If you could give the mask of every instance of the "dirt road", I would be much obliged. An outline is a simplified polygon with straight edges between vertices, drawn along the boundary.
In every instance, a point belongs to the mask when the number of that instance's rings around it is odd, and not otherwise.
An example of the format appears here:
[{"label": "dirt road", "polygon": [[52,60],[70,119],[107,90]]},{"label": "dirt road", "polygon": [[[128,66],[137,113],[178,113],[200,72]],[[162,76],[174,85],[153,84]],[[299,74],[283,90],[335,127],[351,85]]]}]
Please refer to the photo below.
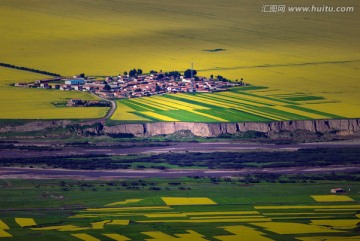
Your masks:
[{"label": "dirt road", "polygon": [[127,178],[151,178],[155,177],[164,178],[177,178],[191,176],[221,177],[242,175],[258,173],[300,174],[319,173],[328,173],[342,171],[340,172],[360,171],[360,165],[350,165],[348,166],[338,166],[316,167],[298,167],[276,168],[247,168],[235,170],[226,170],[208,169],[204,170],[194,169],[160,170],[155,170],[151,169],[141,170],[130,169],[124,170],[78,170],[56,169],[17,168],[0,167],[0,176],[4,179],[64,179],[87,180],[107,180]]},{"label": "dirt road", "polygon": [[30,157],[59,156],[64,156],[95,155],[116,155],[139,154],[164,153],[171,152],[226,152],[233,151],[231,152],[246,151],[293,151],[304,148],[321,148],[326,147],[326,148],[349,147],[360,147],[359,143],[352,144],[346,143],[341,144],[325,143],[299,144],[282,145],[266,144],[250,144],[235,142],[220,142],[198,143],[185,143],[170,143],[170,145],[162,146],[142,147],[138,145],[134,147],[122,147],[116,146],[94,147],[90,146],[78,147],[61,147],[60,149],[56,149],[52,151],[34,151],[14,149],[8,150],[1,150],[0,154],[0,158],[22,158]]}]

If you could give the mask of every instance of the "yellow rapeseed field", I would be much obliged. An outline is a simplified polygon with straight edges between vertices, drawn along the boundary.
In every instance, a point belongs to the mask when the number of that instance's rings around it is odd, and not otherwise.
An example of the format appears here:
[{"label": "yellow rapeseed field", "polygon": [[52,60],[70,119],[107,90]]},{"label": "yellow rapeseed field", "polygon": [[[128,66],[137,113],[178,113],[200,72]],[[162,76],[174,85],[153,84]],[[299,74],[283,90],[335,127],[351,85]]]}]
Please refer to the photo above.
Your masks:
[{"label": "yellow rapeseed field", "polygon": [[111,222],[111,220],[102,220],[104,221],[95,222],[91,223],[92,229],[104,229],[104,225]]},{"label": "yellow rapeseed field", "polygon": [[187,220],[183,219],[173,220],[168,219],[166,220],[154,220],[138,221],[136,222],[143,223],[240,223],[259,222],[269,222],[273,220],[269,218],[234,218],[222,219],[218,218],[220,219],[212,219],[192,220],[194,219]]},{"label": "yellow rapeseed field", "polygon": [[117,104],[117,108],[113,115],[111,117],[112,120],[125,121],[130,120],[134,121],[139,120],[145,121],[149,119],[147,119],[139,116],[133,113],[134,112],[136,112],[131,108],[119,101],[117,101],[116,104]]},{"label": "yellow rapeseed field", "polygon": [[100,240],[88,234],[84,233],[77,233],[75,234],[70,234],[73,236],[79,239],[86,241],[100,241]]},{"label": "yellow rapeseed field", "polygon": [[163,115],[159,114],[155,112],[149,111],[145,111],[141,112],[141,113],[147,116],[155,118],[160,120],[161,121],[179,121],[179,120]]},{"label": "yellow rapeseed field", "polygon": [[9,229],[9,226],[1,220],[0,221],[0,229]]},{"label": "yellow rapeseed field", "polygon": [[229,215],[225,216],[214,216],[206,217],[202,216],[196,217],[191,217],[189,218],[195,220],[208,219],[240,219],[257,218],[264,218],[265,216],[260,215],[242,216],[234,216]]},{"label": "yellow rapeseed field", "polygon": [[41,79],[48,78],[48,76],[41,75],[23,71],[16,70],[0,67],[0,100],[1,104],[0,119],[75,119],[98,118],[104,116],[109,108],[99,107],[84,108],[76,107],[57,107],[51,103],[65,102],[69,99],[95,100],[95,97],[89,94],[83,92],[67,91],[52,90],[36,89],[15,87],[9,86],[9,84],[19,82],[31,82],[37,79]]},{"label": "yellow rapeseed field", "polygon": [[209,241],[203,237],[205,236],[191,230],[187,230],[188,233],[182,234],[176,234],[174,238],[173,236],[157,231],[145,232],[141,232],[146,235],[151,237],[151,239],[147,239],[145,240],[154,241],[189,241],[187,240],[196,241]]},{"label": "yellow rapeseed field", "polygon": [[101,234],[113,240],[118,241],[128,241],[132,240],[122,235],[114,233],[110,233],[112,234]]},{"label": "yellow rapeseed field", "polygon": [[104,229],[104,225],[127,225],[129,224],[129,220],[102,220],[104,221],[100,221],[91,223],[92,229]]},{"label": "yellow rapeseed field", "polygon": [[152,109],[154,108],[156,109],[165,111],[175,109],[175,108],[164,105],[163,104],[154,102],[149,99],[151,98],[143,98],[139,99],[133,99],[132,102],[139,103],[142,105],[148,106],[148,107]]},{"label": "yellow rapeseed field", "polygon": [[105,205],[106,206],[111,206],[122,205],[131,203],[135,203],[144,200],[142,199],[127,199],[124,201],[115,202]]},{"label": "yellow rapeseed field", "polygon": [[270,241],[274,240],[263,236],[265,234],[261,232],[249,227],[243,226],[226,226],[224,227],[220,227],[231,233],[235,235],[229,235],[215,236],[215,238],[220,240],[223,241],[233,241],[242,240],[261,241]]},{"label": "yellow rapeseed field", "polygon": [[0,238],[7,238],[12,237],[12,235],[6,231],[4,231],[10,229],[8,225],[1,220],[0,221]]},{"label": "yellow rapeseed field", "polygon": [[[69,75],[84,73],[91,75],[115,75],[136,67],[148,72],[152,69],[168,71],[177,70],[181,71],[189,68],[191,62],[195,62],[195,68],[201,76],[221,75],[231,79],[242,79],[249,84],[267,86],[273,89],[280,89],[286,93],[301,92],[324,97],[330,103],[313,104],[317,110],[351,118],[360,117],[359,95],[360,83],[359,55],[360,43],[360,30],[355,23],[359,20],[355,9],[360,8],[359,0],[347,0],[346,5],[355,7],[354,13],[317,14],[301,13],[262,13],[262,2],[243,0],[231,0],[223,2],[215,0],[184,1],[170,0],[148,1],[144,0],[130,1],[96,1],[86,0],[80,1],[64,0],[60,1],[40,0],[1,0],[0,5],[0,27],[2,31],[0,57],[2,62]],[[102,115],[101,111],[94,109],[92,113],[83,113],[84,119]],[[315,3],[311,0],[302,0],[302,6],[310,6]],[[331,3],[337,6],[343,6],[343,1],[337,0]],[[8,118],[23,118],[14,114],[7,114]],[[80,113],[69,113],[66,118],[72,115],[81,118]],[[51,113],[51,118],[58,118],[60,113]],[[42,115],[29,114],[31,119]],[[211,51],[219,48],[223,51]],[[30,93],[33,98],[37,93]],[[35,109],[34,105],[28,105]]]},{"label": "yellow rapeseed field", "polygon": [[257,212],[258,211],[228,211],[218,212],[214,211],[216,212],[185,212],[184,214],[188,215],[189,216],[200,216],[217,215],[248,215],[252,214],[256,215],[261,213]]},{"label": "yellow rapeseed field", "polygon": [[111,220],[111,222],[106,224],[110,225],[128,225],[129,224],[129,220]]},{"label": "yellow rapeseed field", "polygon": [[175,100],[163,97],[164,96],[155,96],[151,97],[153,101],[159,101],[157,102],[162,104],[174,107],[178,109],[188,110],[197,109],[208,109],[208,108],[203,106],[189,103],[177,100]]},{"label": "yellow rapeseed field", "polygon": [[312,225],[299,223],[278,222],[266,222],[262,223],[254,223],[252,224],[266,229],[267,230],[280,234],[292,234],[323,233],[329,233],[342,232],[337,230],[333,230],[329,228]]},{"label": "yellow rapeseed field", "polygon": [[216,203],[210,199],[206,197],[189,197],[191,198],[183,197],[162,197],[162,199],[166,204],[167,205],[171,206],[184,205],[215,205]]},{"label": "yellow rapeseed field", "polygon": [[4,230],[2,229],[0,229],[0,238],[8,238],[12,237],[12,235]]},{"label": "yellow rapeseed field", "polygon": [[70,231],[74,231],[87,230],[91,228],[87,227],[80,227],[73,225],[59,225],[55,226],[49,226],[37,228],[31,228],[32,230],[41,231],[48,231],[52,230],[68,232]]},{"label": "yellow rapeseed field", "polygon": [[312,220],[311,223],[312,224],[320,226],[330,226],[334,228],[335,229],[354,229],[360,221],[360,220],[356,219],[336,219],[332,220]]},{"label": "yellow rapeseed field", "polygon": [[37,225],[33,218],[15,218],[15,222],[21,227],[24,227]]},{"label": "yellow rapeseed field", "polygon": [[149,218],[160,218],[175,217],[187,217],[187,215],[182,213],[155,213],[153,214],[146,214],[145,216]]},{"label": "yellow rapeseed field", "polygon": [[354,201],[353,199],[347,196],[341,195],[313,195],[311,196],[315,201],[320,202],[349,202]]}]

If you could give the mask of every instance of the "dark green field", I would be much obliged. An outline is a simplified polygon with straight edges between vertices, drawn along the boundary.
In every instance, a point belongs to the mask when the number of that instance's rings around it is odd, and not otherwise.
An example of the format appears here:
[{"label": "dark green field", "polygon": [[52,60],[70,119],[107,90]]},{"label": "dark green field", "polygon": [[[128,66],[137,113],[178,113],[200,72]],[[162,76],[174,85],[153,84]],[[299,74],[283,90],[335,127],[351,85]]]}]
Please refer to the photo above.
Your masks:
[{"label": "dark green field", "polygon": [[[34,237],[37,241],[48,240],[81,240],[71,235],[85,233],[94,238],[89,240],[113,240],[102,234],[119,234],[129,238],[128,240],[173,240],[173,239],[159,239],[143,232],[151,232],[155,231],[170,235],[176,240],[190,240],[188,239],[175,239],[175,234],[186,234],[191,230],[199,234],[203,235],[203,239],[193,240],[226,240],[213,237],[221,235],[233,235],[221,227],[239,226],[250,227],[259,231],[270,240],[293,240],[297,237],[309,236],[313,237],[322,236],[344,237],[359,236],[355,229],[356,225],[347,228],[338,233],[333,234],[331,230],[308,234],[292,234],[282,235],[257,226],[263,223],[279,222],[309,224],[313,220],[350,220],[357,221],[356,214],[360,207],[357,201],[343,202],[315,202],[311,195],[328,195],[331,188],[339,187],[352,190],[346,196],[358,201],[360,197],[359,182],[329,181],[322,181],[301,183],[297,181],[291,184],[262,182],[254,184],[245,184],[241,178],[231,178],[212,179],[197,177],[173,180],[157,179],[114,181],[67,181],[53,180],[49,181],[33,180],[2,180],[0,196],[0,218],[10,229],[3,229],[12,236],[5,240],[27,240]],[[203,205],[167,206],[160,197],[206,197],[217,203],[216,205]],[[105,225],[96,228],[91,224],[105,220],[130,220],[128,225]],[[15,218],[33,218],[37,225],[29,227],[21,227],[15,222]],[[104,205],[129,199],[143,199],[139,202],[112,206]],[[71,225],[84,230],[72,231],[60,231],[59,226]],[[58,227],[59,230],[31,230],[40,227]],[[289,205],[293,207],[300,205],[308,206],[298,209],[280,206]],[[278,208],[267,210],[260,206],[278,206]],[[213,220],[214,222],[201,223],[197,220]],[[183,214],[183,217],[170,217],[174,214]],[[105,210],[100,208],[119,208],[116,210]],[[337,206],[332,212],[330,206]],[[165,218],[160,215],[171,215]]]}]

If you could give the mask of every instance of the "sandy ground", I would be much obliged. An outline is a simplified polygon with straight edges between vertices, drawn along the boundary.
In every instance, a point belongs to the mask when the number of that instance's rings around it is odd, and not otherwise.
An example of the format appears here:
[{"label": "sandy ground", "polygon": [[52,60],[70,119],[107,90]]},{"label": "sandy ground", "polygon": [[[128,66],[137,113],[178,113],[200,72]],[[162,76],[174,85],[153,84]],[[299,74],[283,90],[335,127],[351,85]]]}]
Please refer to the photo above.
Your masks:
[{"label": "sandy ground", "polygon": [[[137,170],[131,169],[109,170],[77,170],[55,169],[22,168],[16,167],[0,167],[0,178],[5,179],[72,179],[101,180],[129,178],[150,178],[154,177],[173,178],[191,176],[200,176],[219,177],[243,175],[255,173],[323,173],[340,171],[345,172],[356,171],[360,170],[360,165],[337,166],[315,167],[264,168],[248,168],[233,170],[216,170],[208,169],[204,170],[194,169],[159,170],[155,169]],[[263,144],[249,144],[237,142],[215,142],[210,143],[175,143],[170,146],[142,147],[125,147],[108,146],[95,148],[91,146],[83,147],[61,147],[61,149],[50,151],[34,151],[18,150],[14,149],[10,150],[2,150],[0,153],[0,158],[15,158],[40,157],[51,156],[49,157],[64,156],[97,155],[101,154],[110,155],[143,154],[178,152],[224,152],[233,151],[237,152],[242,151],[294,151],[303,148],[318,148],[325,147],[329,148],[344,147],[360,147],[360,143],[356,142],[322,143],[296,144],[285,145]]]},{"label": "sandy ground", "polygon": [[189,143],[183,142],[185,143],[175,143],[170,146],[140,147],[139,146],[133,147],[119,147],[115,146],[99,147],[95,148],[91,146],[79,147],[61,147],[61,149],[49,151],[33,151],[13,149],[9,150],[1,150],[0,154],[0,158],[15,158],[38,157],[53,156],[51,157],[64,156],[95,155],[116,155],[139,154],[143,154],[177,152],[207,152],[250,151],[294,151],[303,148],[317,148],[326,147],[330,148],[343,147],[360,147],[360,143],[314,143],[281,145],[267,144],[250,144],[235,142]]}]

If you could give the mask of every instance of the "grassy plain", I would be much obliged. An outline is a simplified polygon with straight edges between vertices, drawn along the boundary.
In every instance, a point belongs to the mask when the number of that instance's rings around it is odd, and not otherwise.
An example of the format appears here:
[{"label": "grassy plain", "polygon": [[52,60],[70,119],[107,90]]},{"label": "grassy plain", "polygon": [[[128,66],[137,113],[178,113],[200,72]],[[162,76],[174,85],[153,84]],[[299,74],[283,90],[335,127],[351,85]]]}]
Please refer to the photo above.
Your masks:
[{"label": "grassy plain", "polygon": [[[152,69],[166,71],[187,69],[193,61],[200,75],[220,75],[233,79],[243,78],[245,82],[255,85],[268,86],[272,91],[284,94],[296,92],[323,97],[333,103],[317,103],[312,105],[312,109],[346,117],[359,117],[360,107],[357,103],[360,97],[359,92],[360,30],[356,25],[360,3],[356,0],[335,0],[325,4],[333,6],[351,6],[355,8],[354,13],[261,13],[262,6],[268,1],[227,0],[223,1],[209,0],[186,1],[168,0],[149,1],[143,0],[130,1],[126,0],[104,1],[76,0],[52,1],[1,0],[0,5],[0,26],[2,33],[0,55],[0,62],[49,71],[66,75],[71,75],[84,72],[90,75],[114,75],[133,68],[141,68],[147,72]],[[300,3],[296,1],[287,1],[286,6],[322,6],[325,2],[316,2],[309,0],[305,0]],[[224,49],[224,51],[208,51],[215,49]],[[276,1],[271,4],[284,4]]]},{"label": "grassy plain", "polygon": [[23,71],[0,67],[0,102],[1,104],[0,119],[71,119],[98,118],[104,116],[108,108],[97,107],[91,108],[80,108],[76,107],[72,108],[66,107],[56,107],[53,103],[65,102],[69,99],[77,99],[92,100],[97,98],[93,96],[82,92],[64,92],[57,90],[49,90],[14,87],[9,85],[11,84],[19,82],[32,82],[38,79],[46,79],[48,76]]},{"label": "grassy plain", "polygon": [[[260,183],[245,185],[237,178],[223,179],[215,184],[206,178],[183,178],[179,179],[134,179],[113,181],[23,180],[5,180],[1,182],[0,205],[0,235],[10,241],[24,240],[34,236],[39,240],[137,240],[175,240],[228,241],[246,237],[250,240],[259,241],[284,240],[296,240],[303,237],[310,240],[325,236],[334,239],[357,238],[358,232],[354,230],[360,220],[356,215],[359,209],[357,203],[360,197],[358,182],[328,181],[321,181],[310,183]],[[336,211],[324,212],[329,206],[315,201],[310,195],[325,195],[334,187],[352,187],[348,196],[355,200],[349,204],[337,203],[332,204]],[[182,201],[182,205],[165,205],[164,197]],[[216,204],[195,203],[188,200],[212,199]],[[118,203],[117,207],[106,207],[110,203]],[[271,211],[258,207],[274,207]],[[179,182],[180,186],[170,185],[174,181]],[[126,202],[135,199],[140,201],[136,202]],[[358,208],[349,209],[350,205]]]}]

